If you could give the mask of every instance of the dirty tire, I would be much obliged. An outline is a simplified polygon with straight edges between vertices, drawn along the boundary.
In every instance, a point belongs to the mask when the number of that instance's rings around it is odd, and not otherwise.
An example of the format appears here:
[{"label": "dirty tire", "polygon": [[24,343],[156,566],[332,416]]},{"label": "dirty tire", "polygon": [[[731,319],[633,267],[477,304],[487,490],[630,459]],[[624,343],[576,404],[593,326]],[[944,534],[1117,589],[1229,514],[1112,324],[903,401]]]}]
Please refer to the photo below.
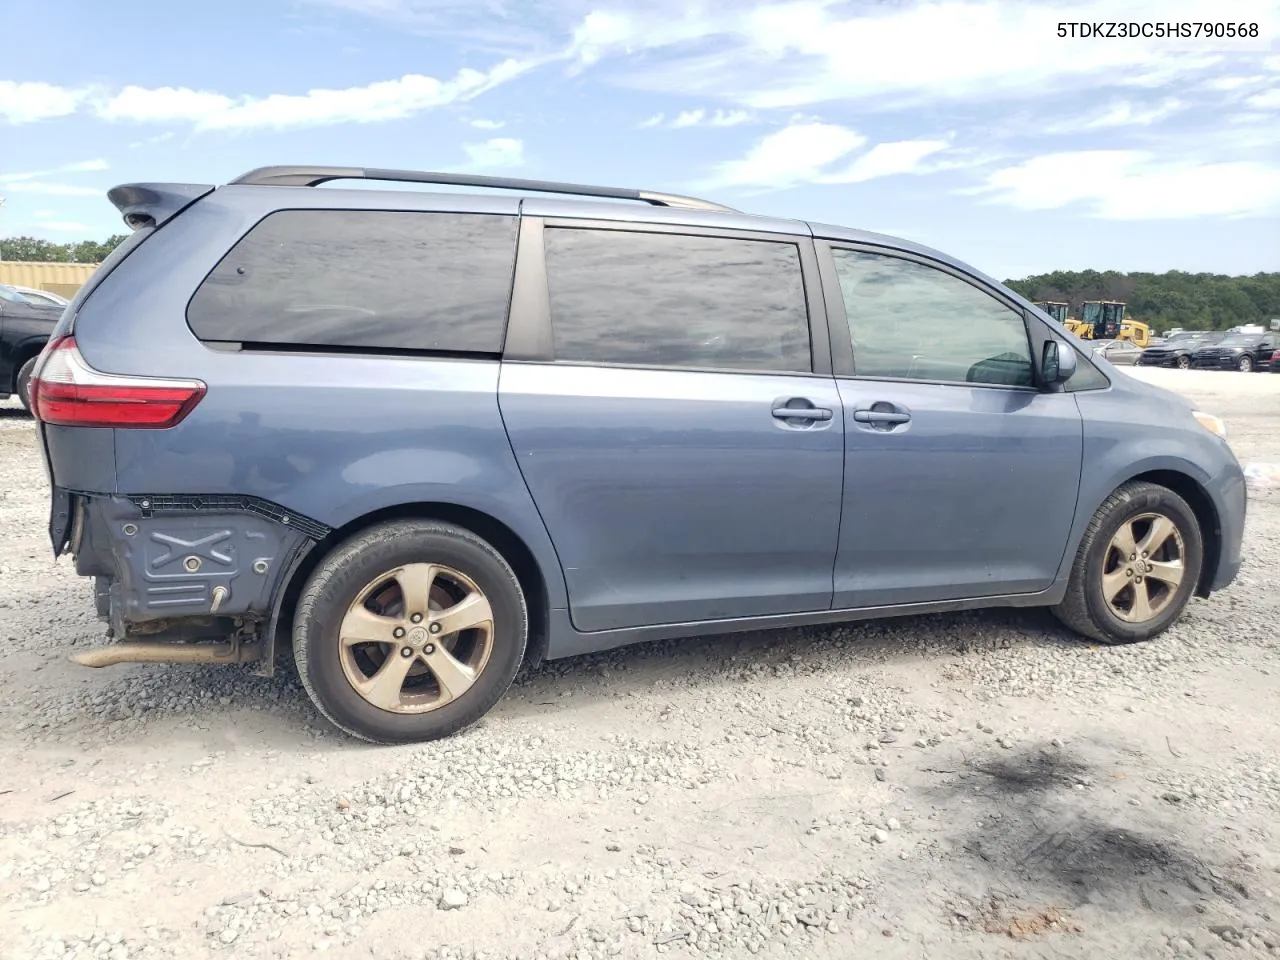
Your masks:
[{"label": "dirty tire", "polygon": [[[1200,577],[1204,554],[1202,534],[1194,512],[1184,499],[1170,489],[1148,482],[1137,481],[1126,484],[1115,491],[1098,509],[1085,532],[1072,567],[1068,589],[1062,603],[1050,609],[1062,623],[1087,638],[1109,645],[1127,644],[1152,639],[1173,624],[1185,609]],[[1122,525],[1146,513],[1162,513],[1175,523],[1182,537],[1185,554],[1183,558],[1184,574],[1171,601],[1158,615],[1142,623],[1125,622],[1112,612],[1103,595],[1101,574],[1113,538]]]},{"label": "dirty tire", "polygon": [[16,394],[24,409],[31,413],[30,396],[30,379],[39,358],[34,357],[25,362],[18,372],[16,384]]},{"label": "dirty tire", "polygon": [[[501,554],[484,540],[464,528],[442,522],[405,520],[384,523],[359,533],[334,548],[317,566],[302,589],[294,620],[293,651],[301,683],[320,712],[338,728],[359,739],[384,744],[416,742],[442,738],[474,723],[492,708],[508,689],[523,659],[528,629],[527,607],[518,579]],[[341,663],[339,629],[348,608],[365,586],[385,572],[403,565],[428,562],[446,564],[470,577],[487,596],[493,612],[493,648],[487,663],[463,695],[427,713],[405,714],[380,710],[360,696],[347,680]]]}]

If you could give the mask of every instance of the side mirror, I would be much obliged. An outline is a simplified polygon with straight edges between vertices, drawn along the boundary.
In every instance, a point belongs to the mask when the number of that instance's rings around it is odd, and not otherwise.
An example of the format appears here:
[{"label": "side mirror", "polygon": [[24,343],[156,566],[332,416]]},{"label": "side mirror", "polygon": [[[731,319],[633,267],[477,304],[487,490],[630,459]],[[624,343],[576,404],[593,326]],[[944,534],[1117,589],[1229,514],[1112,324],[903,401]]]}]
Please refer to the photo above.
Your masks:
[{"label": "side mirror", "polygon": [[1063,347],[1054,339],[1048,339],[1044,345],[1041,366],[1041,377],[1044,384],[1049,385],[1054,385],[1062,383],[1069,379],[1076,371],[1077,361],[1075,351],[1069,347]]}]

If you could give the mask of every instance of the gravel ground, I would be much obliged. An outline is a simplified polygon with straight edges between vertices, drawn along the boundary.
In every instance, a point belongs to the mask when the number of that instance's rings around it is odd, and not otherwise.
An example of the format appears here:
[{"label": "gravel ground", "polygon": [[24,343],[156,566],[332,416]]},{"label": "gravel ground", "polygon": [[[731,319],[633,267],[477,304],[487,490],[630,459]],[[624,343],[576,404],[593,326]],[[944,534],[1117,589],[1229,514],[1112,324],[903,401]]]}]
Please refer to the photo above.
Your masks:
[{"label": "gravel ground", "polygon": [[[1194,604],[1176,628],[1154,643],[1115,650],[1076,642],[1043,611],[996,611],[650,645],[548,664],[524,676],[484,723],[444,743],[378,749],[347,740],[316,717],[293,678],[258,679],[242,669],[136,666],[90,671],[67,663],[68,649],[101,640],[88,585],[48,555],[45,484],[30,423],[11,402],[0,411],[0,638],[8,649],[0,677],[0,947],[3,957],[108,958],[282,957],[322,952],[335,957],[430,958],[850,957],[865,950],[881,957],[1232,957],[1280,953],[1280,730],[1269,713],[1280,692],[1277,650],[1280,487],[1252,491],[1244,571],[1230,590]],[[1226,418],[1240,460],[1280,463],[1280,376],[1142,370]]]}]

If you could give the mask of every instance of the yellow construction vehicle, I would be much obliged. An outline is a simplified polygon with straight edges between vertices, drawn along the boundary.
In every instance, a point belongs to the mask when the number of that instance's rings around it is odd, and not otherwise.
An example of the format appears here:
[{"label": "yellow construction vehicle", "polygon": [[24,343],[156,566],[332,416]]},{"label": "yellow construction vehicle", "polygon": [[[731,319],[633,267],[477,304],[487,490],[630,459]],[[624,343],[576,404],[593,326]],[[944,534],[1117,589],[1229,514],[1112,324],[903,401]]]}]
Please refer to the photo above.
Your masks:
[{"label": "yellow construction vehicle", "polygon": [[1065,302],[1049,301],[1038,301],[1033,304],[1060,323],[1066,324],[1068,318],[1069,304]]},{"label": "yellow construction vehicle", "polygon": [[1126,303],[1121,301],[1086,301],[1082,303],[1080,320],[1069,319],[1064,322],[1069,330],[1081,339],[1112,339],[1132,341],[1138,347],[1146,348],[1150,343],[1151,333],[1149,325],[1139,321],[1126,318]]}]

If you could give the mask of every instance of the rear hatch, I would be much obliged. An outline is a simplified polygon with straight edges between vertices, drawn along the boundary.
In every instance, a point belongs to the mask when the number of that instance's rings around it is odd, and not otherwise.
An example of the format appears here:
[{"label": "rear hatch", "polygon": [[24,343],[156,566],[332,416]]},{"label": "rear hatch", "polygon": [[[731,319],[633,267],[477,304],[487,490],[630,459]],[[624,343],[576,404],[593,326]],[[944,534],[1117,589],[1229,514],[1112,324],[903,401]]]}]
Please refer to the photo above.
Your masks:
[{"label": "rear hatch", "polygon": [[32,407],[51,494],[49,532],[55,556],[60,555],[70,543],[76,520],[76,495],[92,493],[112,493],[115,489],[115,458],[113,436],[115,426],[146,426],[137,419],[151,399],[134,384],[96,374],[81,358],[75,344],[75,325],[78,314],[112,274],[143,244],[153,239],[167,222],[214,189],[213,185],[148,183],[119,185],[108,192],[108,198],[119,210],[133,233],[114,249],[72,299],[55,326],[34,371],[32,381]]}]

